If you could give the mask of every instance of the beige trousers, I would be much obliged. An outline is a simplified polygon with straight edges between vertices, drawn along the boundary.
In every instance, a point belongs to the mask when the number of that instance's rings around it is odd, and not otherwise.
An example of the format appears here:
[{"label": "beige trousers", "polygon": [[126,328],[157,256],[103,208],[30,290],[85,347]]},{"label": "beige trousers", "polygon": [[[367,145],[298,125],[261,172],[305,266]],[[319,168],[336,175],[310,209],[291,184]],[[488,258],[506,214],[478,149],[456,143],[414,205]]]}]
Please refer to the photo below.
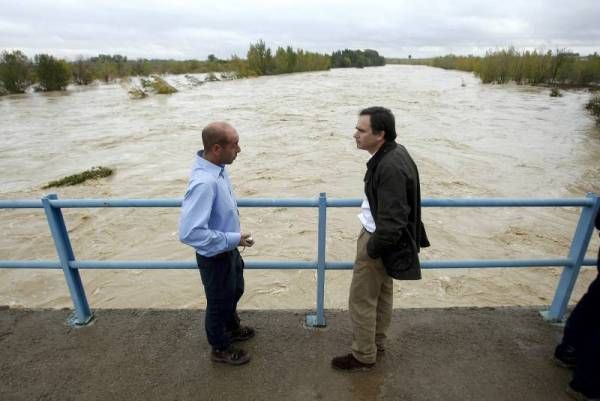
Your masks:
[{"label": "beige trousers", "polygon": [[349,309],[353,330],[352,353],[357,360],[364,363],[375,363],[378,348],[384,349],[387,331],[391,320],[393,300],[393,279],[386,274],[381,258],[373,259],[368,256],[366,247],[371,234],[363,228],[360,233],[357,242],[357,253],[354,265],[349,300]]}]

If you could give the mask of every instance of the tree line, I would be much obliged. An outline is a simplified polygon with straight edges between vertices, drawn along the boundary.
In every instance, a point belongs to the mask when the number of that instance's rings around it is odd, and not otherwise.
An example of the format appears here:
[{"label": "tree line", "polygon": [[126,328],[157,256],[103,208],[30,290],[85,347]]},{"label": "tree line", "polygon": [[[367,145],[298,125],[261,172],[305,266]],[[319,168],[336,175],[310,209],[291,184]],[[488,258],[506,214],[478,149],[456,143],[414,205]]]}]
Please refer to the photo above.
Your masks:
[{"label": "tree line", "polygon": [[31,85],[36,84],[35,89],[43,91],[64,90],[68,84],[87,85],[97,80],[107,82],[132,76],[148,76],[154,74],[180,74],[222,72],[232,72],[238,78],[257,76],[324,70],[335,68],[383,65],[386,61],[374,50],[347,50],[335,52],[331,55],[295,49],[290,46],[277,48],[274,52],[261,40],[250,45],[245,60],[235,55],[228,60],[220,59],[211,54],[204,60],[186,60],[130,59],[122,55],[109,55],[101,54],[95,57],[86,58],[80,57],[74,61],[67,61],[48,54],[38,54],[31,59],[19,50],[0,52],[0,94],[23,93]]},{"label": "tree line", "polygon": [[511,82],[522,84],[538,85],[591,86],[600,84],[600,55],[596,54],[584,56],[564,50],[548,51],[519,51],[512,47],[511,48],[495,51],[488,51],[484,57],[447,55],[442,57],[427,59],[397,60],[387,60],[391,62],[406,64],[419,64],[448,69],[467,71],[475,73],[483,83],[496,83],[501,84]]},{"label": "tree line", "polygon": [[377,51],[369,49],[363,51],[359,50],[355,50],[345,49],[346,50],[333,52],[331,57],[332,67],[335,68],[342,68],[353,67],[360,68],[372,66],[381,66],[385,65],[385,58],[379,55]]}]

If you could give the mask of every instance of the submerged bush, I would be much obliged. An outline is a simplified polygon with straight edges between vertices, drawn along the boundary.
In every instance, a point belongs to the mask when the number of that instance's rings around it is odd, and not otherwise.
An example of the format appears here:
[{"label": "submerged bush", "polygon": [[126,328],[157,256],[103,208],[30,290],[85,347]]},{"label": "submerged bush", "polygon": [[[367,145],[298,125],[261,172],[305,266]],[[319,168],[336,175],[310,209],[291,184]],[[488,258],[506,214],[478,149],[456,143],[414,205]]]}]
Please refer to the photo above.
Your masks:
[{"label": "submerged bush", "polygon": [[19,50],[11,52],[3,51],[0,55],[0,94],[17,93],[24,93],[26,89],[31,83],[31,72],[30,63],[26,55]]},{"label": "submerged bush", "polygon": [[171,94],[177,92],[177,89],[171,85],[162,78],[154,74],[151,78],[153,79],[152,86],[156,92],[156,93],[161,94]]},{"label": "submerged bush", "polygon": [[346,50],[333,52],[331,56],[331,68],[346,68],[351,67],[362,68],[370,66],[381,66],[385,65],[385,58],[379,54],[376,50],[369,49],[363,50],[356,50],[344,49]]},{"label": "submerged bush", "polygon": [[42,187],[42,189],[47,189],[52,187],[71,186],[79,184],[91,179],[94,179],[107,177],[113,174],[113,170],[109,168],[105,167],[98,166],[91,169],[78,174],[71,175],[63,178],[59,180],[49,182],[49,183]]},{"label": "submerged bush", "polygon": [[148,93],[141,88],[135,87],[131,87],[128,91],[130,98],[135,99],[140,99],[148,97]]},{"label": "submerged bush", "polygon": [[89,85],[94,79],[92,65],[90,62],[85,60],[81,57],[79,57],[76,62],[71,64],[72,74],[73,81],[78,85]]},{"label": "submerged bush", "polygon": [[204,84],[204,82],[197,78],[188,74],[185,74],[184,76],[192,86],[199,86],[203,84]]},{"label": "submerged bush", "polygon": [[600,95],[594,95],[585,106],[588,111],[596,118],[596,122],[599,126],[600,124]]},{"label": "submerged bush", "polygon": [[221,80],[212,72],[211,72],[207,74],[205,78],[205,82],[216,82]]},{"label": "submerged bush", "polygon": [[149,79],[141,78],[140,80],[141,86],[145,89],[150,90],[158,94],[171,94],[179,91],[167,82],[162,78],[156,75],[152,75]]},{"label": "submerged bush", "polygon": [[39,81],[40,86],[43,91],[47,91],[64,90],[67,86],[69,82],[71,74],[69,65],[66,61],[57,59],[50,55],[44,54],[35,55],[35,72]]}]

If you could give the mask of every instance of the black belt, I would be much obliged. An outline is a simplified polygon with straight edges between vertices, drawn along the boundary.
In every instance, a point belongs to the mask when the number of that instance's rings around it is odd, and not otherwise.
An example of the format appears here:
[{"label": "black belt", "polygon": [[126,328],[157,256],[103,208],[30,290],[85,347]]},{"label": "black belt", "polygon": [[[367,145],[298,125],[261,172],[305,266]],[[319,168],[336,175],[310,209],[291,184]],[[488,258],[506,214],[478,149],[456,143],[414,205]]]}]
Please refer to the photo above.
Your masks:
[{"label": "black belt", "polygon": [[239,252],[236,247],[234,249],[230,251],[226,251],[212,256],[205,256],[198,253],[197,253],[200,257],[208,259],[221,259],[234,255],[234,252]]}]

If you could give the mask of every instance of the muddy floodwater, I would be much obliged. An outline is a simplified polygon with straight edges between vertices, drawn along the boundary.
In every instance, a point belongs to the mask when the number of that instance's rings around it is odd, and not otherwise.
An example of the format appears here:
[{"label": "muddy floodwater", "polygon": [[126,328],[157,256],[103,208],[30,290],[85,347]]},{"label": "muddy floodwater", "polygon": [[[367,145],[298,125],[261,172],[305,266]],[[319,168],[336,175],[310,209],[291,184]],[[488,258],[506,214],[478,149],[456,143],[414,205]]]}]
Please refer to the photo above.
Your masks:
[{"label": "muddy floodwater", "polygon": [[[63,93],[13,95],[0,98],[0,199],[38,199],[51,191],[63,198],[180,198],[184,194],[196,151],[201,147],[201,128],[212,120],[227,120],[238,129],[242,151],[229,171],[238,198],[316,198],[321,191],[334,198],[361,198],[367,153],[356,149],[352,136],[359,109],[381,104],[395,111],[399,143],[405,144],[420,168],[423,198],[489,197],[550,198],[583,197],[588,192],[600,192],[600,131],[583,107],[590,95],[587,91],[565,91],[563,97],[550,98],[548,89],[511,85],[483,85],[471,74],[417,66],[389,66],[376,68],[346,69],[208,83],[196,87],[183,76],[166,77],[180,92],[133,101],[119,84],[73,88]],[[565,258],[581,210],[574,208],[424,208],[423,216],[432,246],[421,253],[422,260],[493,258]],[[81,260],[193,260],[193,250],[177,241],[178,208],[104,209],[66,209],[64,213],[76,257]],[[395,282],[394,307],[544,305],[551,301],[561,270],[553,268],[519,269],[457,269],[425,270],[421,282]],[[82,276],[91,308],[202,308],[206,303],[197,270],[82,270]],[[242,230],[252,232],[257,245],[242,254],[248,260],[314,260],[316,256],[317,213],[315,209],[281,208],[241,208]],[[248,270],[241,308],[293,309],[314,307],[316,274],[312,271]],[[42,209],[0,210],[0,260],[44,260],[57,258]],[[71,304],[62,271],[1,269],[0,274],[0,306],[68,308]],[[328,209],[327,256],[328,261],[352,261],[360,225],[356,209]],[[44,183],[100,165],[115,169],[113,177],[72,187],[41,190]],[[351,271],[327,271],[326,308],[346,308]],[[573,299],[578,300],[595,274],[595,269],[585,268],[578,282]],[[594,257],[600,243],[595,233],[587,257]]]}]

